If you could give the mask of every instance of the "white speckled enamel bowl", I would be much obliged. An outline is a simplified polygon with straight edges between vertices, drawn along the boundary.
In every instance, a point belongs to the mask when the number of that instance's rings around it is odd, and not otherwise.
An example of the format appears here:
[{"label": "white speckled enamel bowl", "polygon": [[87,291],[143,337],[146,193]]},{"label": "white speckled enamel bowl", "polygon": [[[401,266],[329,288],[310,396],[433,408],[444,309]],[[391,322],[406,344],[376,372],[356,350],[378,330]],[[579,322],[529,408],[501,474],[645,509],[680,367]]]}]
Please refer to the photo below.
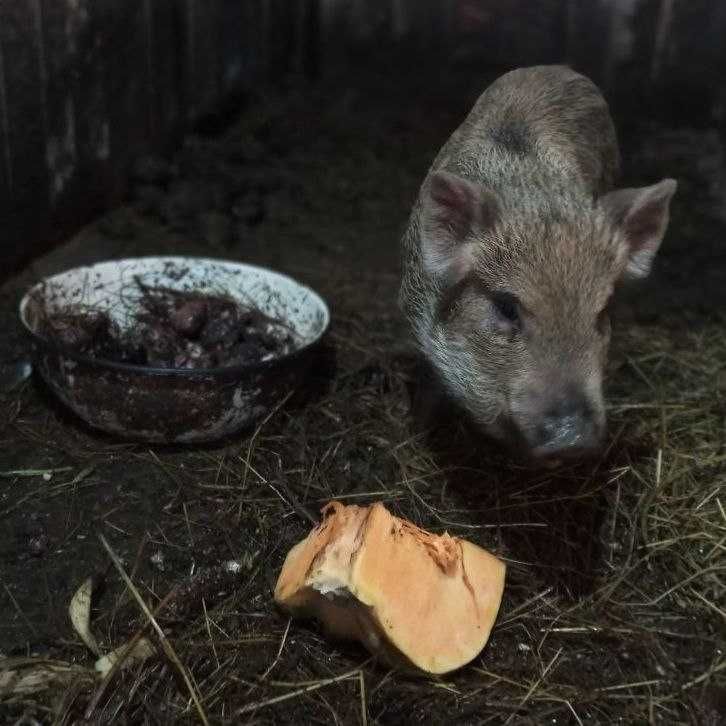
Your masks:
[{"label": "white speckled enamel bowl", "polygon": [[[313,359],[312,352],[327,330],[330,320],[329,308],[317,293],[285,275],[261,267],[213,259],[189,257],[145,257],[106,262],[70,270],[40,281],[21,299],[20,318],[33,339],[35,368],[54,393],[71,409],[93,427],[126,438],[162,443],[185,443],[209,441],[231,435],[253,424],[284,398],[288,391],[303,382]],[[208,369],[160,368],[104,360],[59,347],[40,334],[41,322],[46,316],[72,306],[87,306],[107,313],[122,330],[133,321],[139,290],[136,279],[149,286],[163,286],[174,289],[226,294],[246,304],[252,303],[266,314],[286,321],[296,332],[294,348],[286,354],[263,362]]]}]

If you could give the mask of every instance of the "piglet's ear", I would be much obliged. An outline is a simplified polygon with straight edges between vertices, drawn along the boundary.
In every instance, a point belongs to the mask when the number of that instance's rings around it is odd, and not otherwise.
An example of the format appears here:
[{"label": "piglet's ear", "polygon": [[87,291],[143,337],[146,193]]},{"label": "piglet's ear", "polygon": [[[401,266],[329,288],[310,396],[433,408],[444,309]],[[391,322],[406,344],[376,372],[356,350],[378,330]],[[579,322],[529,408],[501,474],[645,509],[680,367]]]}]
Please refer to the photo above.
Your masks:
[{"label": "piglet's ear", "polygon": [[670,202],[678,185],[674,179],[665,179],[657,184],[642,188],[616,190],[602,197],[599,203],[610,218],[612,223],[620,228],[628,249],[628,259],[624,275],[630,279],[644,278],[650,273],[651,267],[668,225]]},{"label": "piglet's ear", "polygon": [[466,276],[473,266],[475,241],[472,235],[492,227],[499,216],[499,203],[492,192],[449,172],[438,171],[429,178],[422,199],[421,238],[424,266],[430,274],[446,284],[454,284]]}]

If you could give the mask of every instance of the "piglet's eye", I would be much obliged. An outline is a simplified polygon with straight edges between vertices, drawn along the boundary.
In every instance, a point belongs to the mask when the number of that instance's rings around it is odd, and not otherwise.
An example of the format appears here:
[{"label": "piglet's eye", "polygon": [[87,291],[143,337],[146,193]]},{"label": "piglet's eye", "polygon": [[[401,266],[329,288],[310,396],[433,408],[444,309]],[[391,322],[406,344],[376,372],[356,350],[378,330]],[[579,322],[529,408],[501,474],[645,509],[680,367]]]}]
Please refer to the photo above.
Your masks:
[{"label": "piglet's eye", "polygon": [[491,301],[495,310],[500,318],[510,324],[517,324],[519,321],[519,303],[515,295],[505,292],[498,292],[492,296]]}]

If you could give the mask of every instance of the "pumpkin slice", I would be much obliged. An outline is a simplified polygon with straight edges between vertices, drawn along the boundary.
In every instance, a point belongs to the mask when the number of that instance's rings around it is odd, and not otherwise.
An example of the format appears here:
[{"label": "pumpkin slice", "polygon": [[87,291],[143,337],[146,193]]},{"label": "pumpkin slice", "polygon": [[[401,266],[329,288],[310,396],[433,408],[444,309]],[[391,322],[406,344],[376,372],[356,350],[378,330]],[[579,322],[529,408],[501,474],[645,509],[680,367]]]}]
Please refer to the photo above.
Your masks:
[{"label": "pumpkin slice", "polygon": [[447,534],[437,535],[426,532],[408,521],[391,515],[380,502],[366,507],[331,502],[323,510],[323,521],[288,553],[275,588],[275,601],[292,616],[317,618],[333,637],[358,640],[371,652],[395,667],[408,666],[431,674],[442,674],[459,668],[477,656],[487,642],[501,603],[505,577],[505,563],[478,546]]}]

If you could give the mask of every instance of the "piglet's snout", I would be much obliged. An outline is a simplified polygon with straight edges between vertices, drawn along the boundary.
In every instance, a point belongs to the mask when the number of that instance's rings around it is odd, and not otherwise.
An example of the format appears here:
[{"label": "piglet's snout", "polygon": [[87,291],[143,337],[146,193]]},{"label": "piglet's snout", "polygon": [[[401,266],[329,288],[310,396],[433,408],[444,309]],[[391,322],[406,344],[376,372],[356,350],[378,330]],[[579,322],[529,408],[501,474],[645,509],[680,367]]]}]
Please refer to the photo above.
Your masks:
[{"label": "piglet's snout", "polygon": [[596,451],[602,444],[604,425],[594,406],[583,396],[576,395],[551,402],[525,429],[525,437],[533,455],[539,458],[579,456]]}]

